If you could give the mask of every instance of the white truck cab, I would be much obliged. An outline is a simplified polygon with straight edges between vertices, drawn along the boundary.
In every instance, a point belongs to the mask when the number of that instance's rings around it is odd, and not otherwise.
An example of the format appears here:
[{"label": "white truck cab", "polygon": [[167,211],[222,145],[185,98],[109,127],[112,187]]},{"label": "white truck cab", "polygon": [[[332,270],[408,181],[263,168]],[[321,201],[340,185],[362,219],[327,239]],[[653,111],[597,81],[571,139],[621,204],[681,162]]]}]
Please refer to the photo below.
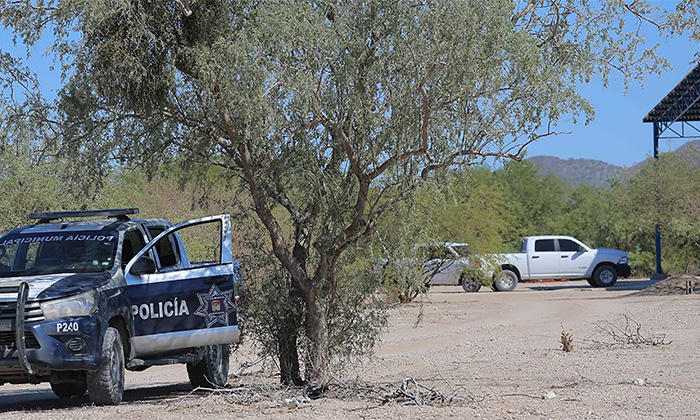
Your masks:
[{"label": "white truck cab", "polygon": [[[495,274],[496,287],[502,290],[512,290],[519,280],[554,279],[586,279],[592,287],[609,287],[614,285],[619,277],[628,277],[631,271],[628,262],[628,253],[612,249],[593,249],[575,238],[568,236],[530,236],[523,239],[518,253],[497,255],[496,260],[502,271]],[[507,283],[507,287],[499,288],[499,281]]]}]

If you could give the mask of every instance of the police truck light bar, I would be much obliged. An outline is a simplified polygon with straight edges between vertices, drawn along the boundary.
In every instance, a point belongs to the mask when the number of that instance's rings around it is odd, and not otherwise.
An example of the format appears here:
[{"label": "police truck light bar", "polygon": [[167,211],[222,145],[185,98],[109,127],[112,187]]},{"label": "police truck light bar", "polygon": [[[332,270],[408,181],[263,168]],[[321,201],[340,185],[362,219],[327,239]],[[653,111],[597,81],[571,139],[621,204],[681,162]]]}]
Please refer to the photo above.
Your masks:
[{"label": "police truck light bar", "polygon": [[128,215],[139,214],[139,208],[121,208],[119,209],[84,210],[71,211],[49,212],[44,212],[32,213],[28,215],[28,219],[33,220],[39,220],[39,223],[47,223],[54,220],[69,218],[84,218],[107,217],[113,217],[119,219],[124,219],[129,220]]}]

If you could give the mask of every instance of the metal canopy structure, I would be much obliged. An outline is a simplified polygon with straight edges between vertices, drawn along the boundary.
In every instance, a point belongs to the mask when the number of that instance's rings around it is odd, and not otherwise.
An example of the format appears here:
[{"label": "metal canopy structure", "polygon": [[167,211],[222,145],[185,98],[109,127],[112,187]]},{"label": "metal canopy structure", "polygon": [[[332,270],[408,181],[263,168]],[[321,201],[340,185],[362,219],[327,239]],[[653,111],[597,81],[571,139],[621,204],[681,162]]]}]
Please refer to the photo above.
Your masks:
[{"label": "metal canopy structure", "polygon": [[[700,130],[692,123],[700,120],[700,65],[696,65],[642,120],[646,123],[653,123],[653,155],[656,160],[659,156],[659,139],[700,139]],[[655,230],[656,266],[656,274],[663,275],[661,261],[661,239],[660,226],[657,222]]]}]

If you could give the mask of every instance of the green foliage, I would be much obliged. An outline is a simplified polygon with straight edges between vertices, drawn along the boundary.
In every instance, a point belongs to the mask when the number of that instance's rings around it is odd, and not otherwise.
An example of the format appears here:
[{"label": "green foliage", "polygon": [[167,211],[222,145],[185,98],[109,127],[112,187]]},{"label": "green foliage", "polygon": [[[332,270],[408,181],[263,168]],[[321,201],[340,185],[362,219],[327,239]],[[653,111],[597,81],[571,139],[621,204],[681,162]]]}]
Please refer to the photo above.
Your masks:
[{"label": "green foliage", "polygon": [[64,167],[59,164],[45,164],[35,163],[30,160],[30,152],[20,147],[8,147],[0,150],[0,201],[0,231],[26,224],[28,213],[39,211],[62,210],[71,208],[75,202],[75,198],[62,182],[60,175]]},{"label": "green foliage", "polygon": [[417,201],[421,201],[420,192],[415,200],[408,200],[397,204],[382,219],[368,247],[370,254],[372,269],[381,277],[385,293],[401,302],[409,302],[427,290],[424,274],[425,269],[423,265],[424,257],[415,246],[420,244],[430,243],[433,239],[428,228],[434,220],[428,210],[435,203],[428,201],[419,205]]},{"label": "green foliage", "polygon": [[629,254],[629,263],[633,274],[644,277],[651,276],[655,272],[656,266],[656,261],[654,253],[649,251],[631,251]]},{"label": "green foliage", "polygon": [[[287,337],[291,336],[298,340],[298,351],[302,365],[311,363],[311,344],[304,334],[303,322],[306,312],[306,305],[300,292],[294,288],[289,274],[267,254],[260,227],[251,226],[246,219],[239,221],[256,234],[243,235],[237,243],[240,250],[239,257],[246,276],[247,291],[243,300],[241,310],[244,315],[242,323],[242,335],[255,344],[261,356],[279,357]],[[362,248],[354,248],[344,256],[344,260],[338,273],[337,298],[333,300],[328,310],[328,326],[330,347],[333,351],[332,368],[335,373],[343,373],[348,367],[348,363],[365,357],[369,355],[386,327],[388,319],[388,308],[381,288],[382,284],[381,273],[372,270],[374,248]],[[238,225],[239,234],[246,227]]]},{"label": "green foliage", "polygon": [[462,275],[479,283],[490,288],[493,288],[493,280],[492,276],[493,270],[489,264],[489,261],[480,258],[470,260],[468,264],[462,265]]},{"label": "green foliage", "polygon": [[494,175],[486,168],[477,168],[450,172],[445,177],[425,186],[418,194],[419,212],[428,215],[426,229],[431,242],[464,242],[469,244],[475,252],[488,253],[500,251],[503,247],[500,233],[508,226],[507,201],[503,187],[495,182]]},{"label": "green foliage", "polygon": [[534,235],[541,235],[552,231],[554,221],[562,214],[566,204],[564,194],[567,186],[561,181],[551,176],[543,177],[538,176],[535,168],[527,162],[519,163],[513,162],[507,164],[495,173],[497,181],[503,187],[506,211],[511,218],[510,222],[503,234],[507,245],[507,249],[513,251],[517,249],[523,236]]},{"label": "green foliage", "polygon": [[338,275],[337,298],[332,301],[329,311],[329,335],[330,347],[335,355],[331,360],[336,363],[334,371],[341,372],[348,367],[347,362],[363,359],[370,355],[381,337],[381,333],[385,331],[388,321],[388,314],[386,302],[380,291],[380,274],[369,269],[371,262],[368,253],[368,249],[355,248],[343,256],[344,260]]}]

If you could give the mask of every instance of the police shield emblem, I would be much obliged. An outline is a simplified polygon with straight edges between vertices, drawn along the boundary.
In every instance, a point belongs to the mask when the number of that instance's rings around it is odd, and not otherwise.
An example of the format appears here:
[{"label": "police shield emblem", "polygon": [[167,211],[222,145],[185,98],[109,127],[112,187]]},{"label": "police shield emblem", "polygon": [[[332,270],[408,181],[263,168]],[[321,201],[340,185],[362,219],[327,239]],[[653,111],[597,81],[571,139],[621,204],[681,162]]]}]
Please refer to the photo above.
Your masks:
[{"label": "police shield emblem", "polygon": [[235,312],[235,306],[232,300],[232,291],[228,291],[222,292],[216,285],[212,285],[208,293],[197,294],[200,305],[193,314],[204,318],[207,328],[215,326],[229,326],[229,315]]}]

